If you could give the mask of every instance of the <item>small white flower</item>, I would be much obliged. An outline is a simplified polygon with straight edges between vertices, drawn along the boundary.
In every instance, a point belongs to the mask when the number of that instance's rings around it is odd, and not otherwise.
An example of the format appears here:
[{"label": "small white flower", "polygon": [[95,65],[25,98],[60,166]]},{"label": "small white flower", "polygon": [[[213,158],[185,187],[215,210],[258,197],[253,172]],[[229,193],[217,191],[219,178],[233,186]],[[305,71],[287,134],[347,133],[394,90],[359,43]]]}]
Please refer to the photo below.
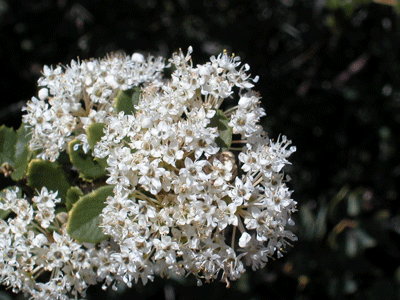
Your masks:
[{"label": "small white flower", "polygon": [[252,181],[248,176],[243,184],[243,182],[240,178],[236,177],[235,180],[235,186],[231,188],[228,192],[228,194],[231,198],[234,203],[238,206],[243,205],[247,205],[248,202],[253,194],[254,190],[254,185],[253,187]]}]

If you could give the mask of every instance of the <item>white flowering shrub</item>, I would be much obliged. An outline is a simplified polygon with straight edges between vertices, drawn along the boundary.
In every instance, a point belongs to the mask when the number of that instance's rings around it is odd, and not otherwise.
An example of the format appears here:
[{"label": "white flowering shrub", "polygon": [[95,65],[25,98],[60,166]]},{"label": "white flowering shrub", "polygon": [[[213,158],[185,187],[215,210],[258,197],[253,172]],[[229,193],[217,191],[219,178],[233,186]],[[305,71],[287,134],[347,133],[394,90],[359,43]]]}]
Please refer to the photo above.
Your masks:
[{"label": "white flowering shrub", "polygon": [[[240,58],[223,53],[202,65],[193,65],[190,48],[186,55],[180,51],[167,60],[135,54],[131,56],[113,55],[101,60],[74,62],[68,67],[44,68],[43,77],[39,79],[40,93],[27,104],[22,127],[15,132],[4,126],[0,128],[1,171],[16,181],[18,186],[6,188],[0,195],[0,282],[14,290],[28,293],[35,299],[71,299],[84,296],[87,286],[102,282],[104,288],[123,282],[130,286],[140,280],[145,284],[156,275],[164,277],[194,275],[200,283],[219,279],[227,283],[238,279],[249,265],[253,270],[264,267],[270,257],[279,257],[296,238],[287,226],[294,225],[290,215],[296,211],[296,202],[292,200],[283,169],[288,162],[287,158],[296,150],[284,136],[271,140],[258,123],[265,111],[260,107],[260,96],[251,89],[258,78],[250,78],[248,64],[241,65]],[[165,67],[173,70],[171,78],[162,78]]]}]

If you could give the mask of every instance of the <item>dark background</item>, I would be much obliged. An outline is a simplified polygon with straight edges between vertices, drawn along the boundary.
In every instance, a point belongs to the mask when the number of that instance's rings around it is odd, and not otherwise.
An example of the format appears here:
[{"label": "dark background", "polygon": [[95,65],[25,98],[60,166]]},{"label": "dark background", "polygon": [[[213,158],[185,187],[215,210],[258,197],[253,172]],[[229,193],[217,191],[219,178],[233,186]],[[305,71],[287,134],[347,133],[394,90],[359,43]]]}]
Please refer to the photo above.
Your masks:
[{"label": "dark background", "polygon": [[[386,4],[362,0],[354,1],[266,0],[244,1],[222,0],[135,0],[72,1],[68,0],[0,0],[0,69],[3,73],[0,82],[0,123],[18,128],[21,117],[20,109],[28,99],[37,94],[37,80],[44,65],[69,64],[71,59],[101,57],[112,51],[140,52],[169,57],[173,51],[193,45],[193,63],[205,63],[211,55],[216,55],[224,49],[234,53],[251,66],[251,74],[261,76],[256,88],[263,96],[262,103],[267,113],[263,124],[273,139],[282,132],[298,147],[286,172],[294,179],[289,183],[300,211],[294,216],[297,225],[292,229],[300,238],[282,259],[270,261],[266,268],[255,272],[249,271],[228,289],[220,282],[197,287],[193,278],[164,280],[159,278],[145,286],[139,284],[128,290],[102,292],[100,286],[90,287],[87,299],[319,299],[400,299],[400,213],[399,209],[400,161],[399,157],[400,105],[400,51],[399,10],[391,0],[385,0]],[[0,294],[0,299],[23,299],[23,295],[14,295],[4,289]],[[1,177],[2,186],[8,185],[7,180]]]}]

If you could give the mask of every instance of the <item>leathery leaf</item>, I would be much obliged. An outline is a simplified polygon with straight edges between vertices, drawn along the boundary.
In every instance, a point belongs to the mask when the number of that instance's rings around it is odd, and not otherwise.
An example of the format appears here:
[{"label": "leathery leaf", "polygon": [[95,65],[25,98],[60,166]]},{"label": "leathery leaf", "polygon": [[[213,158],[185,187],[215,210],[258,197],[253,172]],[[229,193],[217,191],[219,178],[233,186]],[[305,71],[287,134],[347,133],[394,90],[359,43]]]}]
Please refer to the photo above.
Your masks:
[{"label": "leathery leaf", "polygon": [[105,202],[108,197],[113,195],[113,186],[110,185],[101,187],[82,197],[75,203],[69,212],[69,216],[67,224],[67,231],[71,237],[80,242],[84,242],[96,244],[108,237],[103,233],[99,226],[101,221],[100,215],[103,209],[106,205]]}]

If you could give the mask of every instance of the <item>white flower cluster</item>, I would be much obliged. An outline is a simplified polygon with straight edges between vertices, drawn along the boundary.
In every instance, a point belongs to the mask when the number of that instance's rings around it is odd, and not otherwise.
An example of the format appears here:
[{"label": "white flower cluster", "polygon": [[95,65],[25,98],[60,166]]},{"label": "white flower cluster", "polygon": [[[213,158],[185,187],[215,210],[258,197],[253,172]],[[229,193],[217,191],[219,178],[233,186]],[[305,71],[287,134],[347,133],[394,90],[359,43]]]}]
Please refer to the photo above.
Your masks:
[{"label": "white flower cluster", "polygon": [[[286,244],[297,238],[284,227],[294,222],[289,217],[296,209],[282,172],[288,156],[296,150],[284,136],[275,142],[267,138],[258,122],[265,113],[259,105],[259,96],[250,90],[253,86],[247,73],[248,65],[244,65],[238,69],[240,62],[238,57],[229,57],[226,53],[211,58],[211,62],[195,67],[191,63],[190,50],[186,57],[181,51],[169,60],[176,68],[169,83],[161,86],[150,85],[145,88],[134,115],[119,114],[108,118],[104,136],[95,148],[94,154],[100,158],[107,157],[109,177],[106,183],[115,185],[114,196],[109,198],[102,214],[102,224],[105,234],[112,236],[121,248],[120,253],[115,253],[114,258],[121,262],[121,272],[126,275],[125,282],[129,283],[140,272],[145,272],[151,278],[154,270],[162,276],[193,274],[198,278],[209,281],[221,275],[225,282],[239,278],[244,271],[243,260],[254,269],[264,266],[268,259],[276,253],[279,258]],[[232,128],[233,136],[240,138],[232,142],[244,147],[221,149],[218,142],[223,129],[212,125],[215,118],[227,118],[224,126]],[[219,110],[223,100],[234,96],[236,90],[239,97],[238,105],[224,112]]]},{"label": "white flower cluster", "polygon": [[[61,200],[57,198],[57,193],[50,192],[44,187],[39,194],[32,198],[32,203],[25,197],[18,197],[18,188],[14,190],[8,190],[0,204],[0,209],[6,211],[10,210],[15,215],[5,220],[0,219],[0,283],[12,287],[13,292],[21,292],[29,293],[33,299],[44,300],[63,299],[77,299],[79,294],[84,295],[88,286],[104,280],[106,276],[99,271],[110,254],[112,244],[104,242],[97,248],[90,244],[82,245],[72,240],[65,230],[65,216],[61,213],[55,216],[55,207]],[[107,258],[102,260],[102,256]]]},{"label": "white flower cluster", "polygon": [[[16,216],[0,223],[0,282],[18,291],[30,292],[35,299],[64,299],[79,294],[83,295],[89,285],[104,281],[104,287],[123,281],[129,286],[140,280],[145,283],[156,275],[167,276],[194,274],[199,284],[219,278],[227,283],[240,277],[247,265],[255,269],[264,267],[270,257],[281,257],[286,245],[297,239],[286,227],[294,224],[290,216],[297,208],[284,178],[283,167],[290,162],[286,159],[296,150],[284,136],[274,141],[269,138],[258,123],[265,114],[260,105],[260,96],[251,89],[258,78],[250,79],[248,64],[241,65],[240,58],[223,53],[202,65],[193,66],[190,47],[186,55],[179,51],[169,61],[174,70],[170,79],[163,79],[160,72],[166,67],[163,59],[150,57],[146,60],[139,54],[128,56],[112,56],[103,60],[72,62],[70,67],[45,68],[38,85],[43,87],[27,106],[23,120],[32,132],[31,150],[41,149],[40,158],[54,161],[74,138],[81,140],[85,151],[89,149],[85,128],[92,123],[105,123],[104,135],[94,148],[93,155],[101,159],[107,158],[108,184],[114,185],[114,196],[108,197],[101,215],[101,226],[105,234],[111,237],[97,245],[80,244],[70,238],[61,219],[55,216],[56,194],[44,189],[29,202],[26,198],[18,198],[16,193],[8,192],[0,208],[4,210],[12,209]],[[133,115],[113,111],[113,100],[119,91],[130,89],[141,85],[142,93]],[[238,101],[236,106],[222,110],[224,99]],[[43,276],[49,277],[45,284]]]},{"label": "white flower cluster", "polygon": [[33,97],[26,107],[27,114],[23,116],[23,122],[32,128],[32,138],[29,145],[32,150],[41,150],[39,157],[53,161],[57,159],[60,152],[66,150],[69,142],[76,138],[81,140],[86,152],[89,147],[84,128],[93,123],[103,123],[106,116],[113,113],[113,101],[119,90],[127,90],[140,84],[157,84],[161,78],[161,72],[165,66],[163,57],[154,58],[150,56],[146,59],[140,54],[136,53],[131,56],[113,55],[101,60],[94,59],[89,61],[77,62],[72,60],[71,65],[64,68],[59,65],[55,69],[44,66],[43,77],[39,79],[38,83],[42,88],[39,92],[38,98]]}]

